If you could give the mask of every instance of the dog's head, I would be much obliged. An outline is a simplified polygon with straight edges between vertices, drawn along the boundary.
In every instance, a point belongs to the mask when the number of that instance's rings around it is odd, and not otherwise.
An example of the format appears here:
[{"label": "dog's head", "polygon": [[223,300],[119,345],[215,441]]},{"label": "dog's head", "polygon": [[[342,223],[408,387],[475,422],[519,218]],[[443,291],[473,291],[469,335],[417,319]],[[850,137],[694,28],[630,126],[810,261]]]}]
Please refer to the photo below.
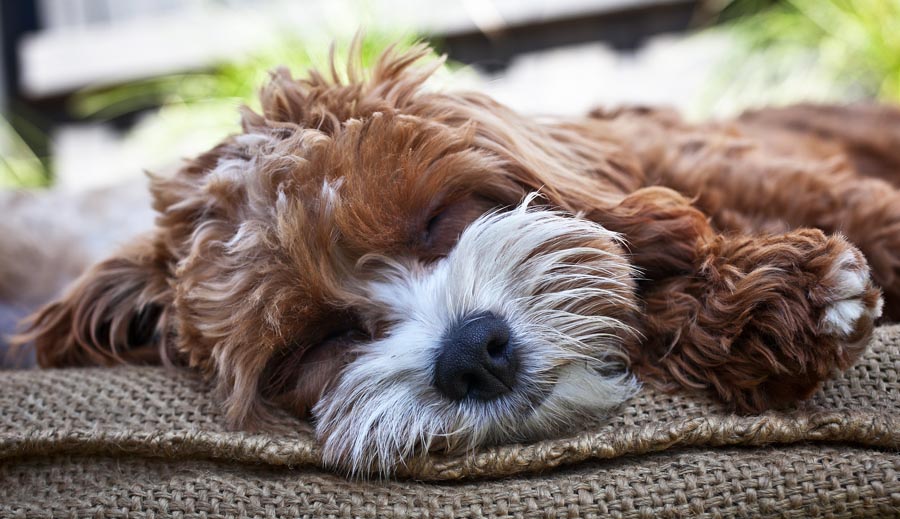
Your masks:
[{"label": "dog's head", "polygon": [[262,113],[243,112],[243,132],[189,163],[175,177],[153,179],[157,230],[86,273],[60,301],[50,304],[34,318],[32,331],[43,365],[106,364],[163,357],[197,367],[215,381],[231,422],[248,428],[265,421],[268,406],[276,405],[313,418],[326,461],[354,472],[387,472],[418,451],[463,449],[483,443],[523,439],[553,433],[621,402],[636,390],[621,345],[633,334],[628,324],[636,307],[633,274],[618,236],[577,215],[583,209],[609,202],[604,198],[630,180],[628,165],[614,144],[573,125],[536,123],[480,95],[434,93],[421,88],[431,69],[413,66],[428,50],[418,47],[407,53],[386,52],[366,80],[352,70],[347,81],[314,73],[302,81],[278,71],[262,92]]}]

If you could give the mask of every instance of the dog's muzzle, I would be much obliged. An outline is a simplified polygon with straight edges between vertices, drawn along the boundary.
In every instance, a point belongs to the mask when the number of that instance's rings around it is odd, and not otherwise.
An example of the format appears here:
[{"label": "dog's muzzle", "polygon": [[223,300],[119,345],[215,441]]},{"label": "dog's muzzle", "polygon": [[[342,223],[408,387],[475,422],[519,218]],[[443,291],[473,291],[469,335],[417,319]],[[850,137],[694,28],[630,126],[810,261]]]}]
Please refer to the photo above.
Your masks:
[{"label": "dog's muzzle", "polygon": [[430,264],[411,258],[374,258],[368,265],[369,281],[362,285],[362,297],[370,303],[368,319],[391,324],[380,338],[358,347],[358,354],[313,409],[325,462],[355,474],[374,472],[389,474],[419,452],[462,451],[479,445],[547,436],[592,420],[635,393],[637,384],[628,372],[623,343],[633,332],[628,323],[636,309],[634,273],[617,235],[590,221],[552,211],[527,209],[527,201],[515,210],[484,215],[469,226],[447,257]]}]

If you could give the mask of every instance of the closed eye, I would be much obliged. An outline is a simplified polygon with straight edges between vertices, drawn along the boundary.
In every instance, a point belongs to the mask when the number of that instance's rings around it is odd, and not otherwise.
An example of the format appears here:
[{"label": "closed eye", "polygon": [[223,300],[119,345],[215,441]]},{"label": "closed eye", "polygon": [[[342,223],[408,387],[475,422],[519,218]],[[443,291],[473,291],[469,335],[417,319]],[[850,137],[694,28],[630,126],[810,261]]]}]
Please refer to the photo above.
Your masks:
[{"label": "closed eye", "polygon": [[425,250],[423,259],[436,259],[447,255],[454,246],[467,226],[487,212],[497,207],[498,203],[476,195],[470,195],[443,207],[428,219],[424,227],[424,241]]},{"label": "closed eye", "polygon": [[356,326],[348,326],[350,327],[340,328],[328,333],[319,343],[321,346],[341,346],[350,345],[372,339],[373,335]]},{"label": "closed eye", "polygon": [[373,335],[360,316],[350,309],[336,309],[329,312],[328,317],[320,322],[309,331],[319,333],[308,337],[312,340],[307,343],[311,346],[318,346],[339,347],[343,345],[352,345],[359,342],[372,340]]},{"label": "closed eye", "polygon": [[426,226],[426,233],[429,238],[431,237],[435,230],[444,215],[443,210],[430,218]]},{"label": "closed eye", "polygon": [[431,217],[428,221],[426,225],[425,232],[425,238],[428,243],[432,242],[436,236],[441,222],[444,220],[446,212],[442,210]]}]

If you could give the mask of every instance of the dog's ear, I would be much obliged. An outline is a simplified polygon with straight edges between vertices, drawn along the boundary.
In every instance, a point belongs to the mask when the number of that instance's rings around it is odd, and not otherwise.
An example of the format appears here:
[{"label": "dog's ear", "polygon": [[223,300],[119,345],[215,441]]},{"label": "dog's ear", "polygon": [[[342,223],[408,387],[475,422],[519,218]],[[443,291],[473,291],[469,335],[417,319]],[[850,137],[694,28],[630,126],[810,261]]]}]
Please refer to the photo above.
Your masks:
[{"label": "dog's ear", "polygon": [[145,364],[161,363],[168,317],[171,313],[172,295],[168,280],[168,264],[153,236],[142,236],[115,255],[95,265],[77,279],[58,300],[47,304],[26,320],[26,331],[13,340],[20,347],[28,347],[33,343],[38,363],[41,367],[55,367],[109,365],[124,363]]}]

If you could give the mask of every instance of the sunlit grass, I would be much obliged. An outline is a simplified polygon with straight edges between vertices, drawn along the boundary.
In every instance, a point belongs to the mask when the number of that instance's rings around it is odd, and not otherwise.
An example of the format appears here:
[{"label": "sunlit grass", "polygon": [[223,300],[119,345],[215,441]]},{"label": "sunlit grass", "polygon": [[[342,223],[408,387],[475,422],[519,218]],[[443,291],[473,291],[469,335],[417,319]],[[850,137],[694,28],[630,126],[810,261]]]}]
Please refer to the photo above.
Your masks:
[{"label": "sunlit grass", "polygon": [[[348,60],[352,42],[307,41],[286,35],[276,43],[232,61],[220,63],[205,71],[172,74],[104,89],[88,89],[76,94],[71,105],[76,116],[102,118],[113,117],[151,107],[182,106],[215,101],[225,101],[235,104],[247,104],[255,108],[257,90],[266,80],[270,71],[278,67],[287,67],[296,76],[302,76],[310,66],[328,70],[331,50],[333,46],[338,72],[343,71]],[[415,42],[415,38],[398,34],[373,33],[360,36],[358,55],[363,68],[371,66],[379,54],[391,45],[406,49]]]},{"label": "sunlit grass", "polygon": [[48,176],[44,164],[33,152],[9,122],[4,118],[0,118],[0,188],[12,188],[35,187],[46,185],[48,181]]},{"label": "sunlit grass", "polygon": [[[76,116],[100,120],[136,113],[142,114],[121,142],[121,152],[146,169],[155,170],[175,164],[180,159],[194,155],[214,145],[228,135],[240,131],[238,109],[242,104],[258,110],[257,91],[266,81],[270,72],[277,67],[287,67],[295,77],[303,77],[311,66],[327,71],[330,67],[330,49],[333,45],[338,73],[346,68],[352,42],[349,37],[336,42],[302,39],[286,36],[275,44],[229,62],[220,63],[207,70],[167,75],[108,88],[81,91],[73,98],[71,109]],[[358,56],[363,69],[371,67],[379,55],[392,44],[401,49],[411,47],[418,39],[407,34],[374,31],[363,34],[359,42]]]},{"label": "sunlit grass", "polygon": [[754,0],[731,0],[722,12],[728,20],[721,30],[731,31],[738,43],[738,50],[722,70],[732,85],[740,83],[743,90],[751,88],[775,101],[790,101],[805,97],[822,97],[828,100],[845,100],[873,98],[891,102],[900,102],[900,0],[784,0],[773,2]]}]

